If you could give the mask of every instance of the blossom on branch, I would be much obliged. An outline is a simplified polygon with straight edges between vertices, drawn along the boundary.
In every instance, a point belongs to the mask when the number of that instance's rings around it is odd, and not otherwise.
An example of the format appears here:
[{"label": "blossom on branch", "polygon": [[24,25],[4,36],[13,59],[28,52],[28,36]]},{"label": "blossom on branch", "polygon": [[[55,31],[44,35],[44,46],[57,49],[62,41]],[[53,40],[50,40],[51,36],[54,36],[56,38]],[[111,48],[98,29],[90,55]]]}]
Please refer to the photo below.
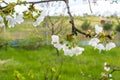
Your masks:
[{"label": "blossom on branch", "polygon": [[[57,35],[52,35],[51,39],[52,38],[51,44],[56,48],[59,50],[63,50],[64,51],[64,55],[68,55],[71,56],[76,55],[77,56],[81,54],[82,54],[82,53],[84,50],[85,49],[77,46],[76,47],[68,46],[67,47],[66,43],[62,44],[60,44],[59,40],[59,36]],[[71,48],[70,49],[70,47],[71,47]]]},{"label": "blossom on branch", "polygon": [[95,31],[97,35],[101,33],[103,30],[104,29],[96,24],[95,27]]},{"label": "blossom on branch", "polygon": [[98,38],[92,38],[89,42],[88,44],[95,47],[100,41]]},{"label": "blossom on branch", "polygon": [[23,21],[24,23],[23,14],[19,14],[15,13],[14,18],[16,22],[16,23],[21,24]]},{"label": "blossom on branch", "polygon": [[[33,26],[35,26],[35,27],[39,25],[44,19],[47,15],[47,10],[46,9],[42,11],[40,16],[37,18],[35,22],[33,22]],[[33,13],[33,15],[34,15],[34,14]]]},{"label": "blossom on branch", "polygon": [[111,42],[107,43],[109,44],[106,44],[106,50],[111,50],[111,49],[116,47],[115,43]]},{"label": "blossom on branch", "polygon": [[[98,49],[101,52],[101,50],[111,50],[112,48],[115,48],[116,46],[115,43],[112,42],[109,42],[109,43],[107,42],[107,43],[102,43],[103,41],[100,41],[102,37],[102,40],[104,39],[105,40],[105,38],[104,37],[106,37],[106,35],[104,34],[105,36],[101,37],[101,35],[98,35],[101,34],[103,32],[103,28],[98,26],[97,24],[95,25],[95,33],[97,34],[94,36],[94,38],[91,39],[90,41],[88,42],[88,45],[90,45],[93,46],[95,49]],[[97,35],[97,36],[96,35]],[[98,37],[98,38],[97,38]],[[100,38],[100,39],[99,39]]]},{"label": "blossom on branch", "polygon": [[105,50],[105,48],[103,44],[100,43],[96,45],[95,48],[95,49],[99,49],[100,53],[102,51],[100,50]]},{"label": "blossom on branch", "polygon": [[9,15],[5,17],[7,18],[6,19],[8,22],[8,27],[10,28],[15,26],[16,22],[14,18],[15,17],[13,17]]}]

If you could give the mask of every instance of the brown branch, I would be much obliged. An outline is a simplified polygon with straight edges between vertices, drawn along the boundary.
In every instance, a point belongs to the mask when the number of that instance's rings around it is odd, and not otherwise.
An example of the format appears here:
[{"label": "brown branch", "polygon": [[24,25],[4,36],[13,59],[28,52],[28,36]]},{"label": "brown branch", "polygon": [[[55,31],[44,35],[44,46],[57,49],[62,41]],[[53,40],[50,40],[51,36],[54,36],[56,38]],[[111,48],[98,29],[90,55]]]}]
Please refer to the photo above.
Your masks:
[{"label": "brown branch", "polygon": [[72,33],[73,35],[77,35],[77,33],[75,29],[74,19],[70,11],[70,8],[67,0],[64,0],[65,3],[67,8],[70,19],[70,23],[72,26]]},{"label": "brown branch", "polygon": [[65,3],[67,7],[68,13],[70,18],[70,22],[72,26],[72,32],[73,36],[75,33],[77,36],[77,32],[86,36],[87,37],[91,37],[91,35],[84,32],[76,28],[74,23],[74,19],[70,11],[70,9],[68,4],[69,3],[65,1],[67,0],[64,0]]},{"label": "brown branch", "polygon": [[88,0],[89,6],[91,13],[93,12],[91,7],[90,0]]},{"label": "brown branch", "polygon": [[30,2],[26,2],[29,4],[36,4],[49,2],[60,1],[65,1],[63,0],[42,0],[42,1]]},{"label": "brown branch", "polygon": [[[27,2],[23,2],[23,3],[32,4],[32,5],[42,3],[52,2],[57,1],[65,1],[63,0],[42,0],[40,1]],[[8,6],[2,7],[0,5],[0,9],[3,9],[7,7]],[[3,3],[7,4],[9,3],[5,2]],[[18,4],[18,3],[17,2],[17,4]],[[22,3],[21,2],[21,4],[22,4]]]}]

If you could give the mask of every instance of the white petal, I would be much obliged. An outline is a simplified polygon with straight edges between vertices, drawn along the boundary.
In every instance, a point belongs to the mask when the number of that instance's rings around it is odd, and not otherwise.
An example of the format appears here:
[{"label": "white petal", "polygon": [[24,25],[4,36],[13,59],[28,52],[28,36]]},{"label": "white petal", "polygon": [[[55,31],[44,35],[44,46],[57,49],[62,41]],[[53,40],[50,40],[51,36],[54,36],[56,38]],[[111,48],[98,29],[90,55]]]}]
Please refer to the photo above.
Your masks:
[{"label": "white petal", "polygon": [[23,22],[24,22],[23,15],[24,14],[18,14],[18,16],[17,14],[15,18],[17,23],[19,24]]},{"label": "white petal", "polygon": [[99,43],[101,41],[97,38],[93,38],[89,41],[88,45],[94,46],[98,45],[96,44]]},{"label": "white petal", "polygon": [[28,7],[29,9],[28,5],[24,6],[26,5],[16,5],[14,8],[16,13],[23,13],[24,11],[28,11]]},{"label": "white petal", "polygon": [[102,32],[103,30],[103,28],[98,26],[99,25],[95,25],[95,30],[96,34],[98,34]]},{"label": "white petal", "polygon": [[65,49],[64,51],[64,55],[68,55],[72,57],[73,55],[73,53],[71,49]]},{"label": "white petal", "polygon": [[110,69],[110,67],[104,67],[105,72],[106,71],[109,71]]},{"label": "white petal", "polygon": [[97,44],[95,47],[95,49],[99,49],[100,53],[102,51],[100,50],[105,50],[105,48],[103,44]]},{"label": "white petal", "polygon": [[59,42],[59,36],[57,35],[52,35],[51,39],[52,37],[52,39],[51,43],[54,44],[60,43]]},{"label": "white petal", "polygon": [[62,48],[62,45],[58,43],[59,44],[54,44],[54,47],[58,49],[59,50],[63,49]]},{"label": "white petal", "polygon": [[106,46],[106,50],[109,50],[116,47],[115,43],[111,42],[109,42]]},{"label": "white petal", "polygon": [[33,17],[34,17],[38,15],[37,12],[32,12]]},{"label": "white petal", "polygon": [[11,16],[7,15],[9,16],[6,16],[6,20],[8,21],[8,26],[9,28],[14,27],[14,26],[16,23],[15,19]]},{"label": "white petal", "polygon": [[77,55],[82,54],[82,53],[84,50],[84,48],[78,47],[74,47],[73,49],[72,47],[72,52]]},{"label": "white petal", "polygon": [[45,9],[46,10],[42,11],[41,15],[37,18],[35,22],[39,24],[35,24],[34,22],[33,27],[35,25],[36,26],[37,25],[38,26],[44,19],[47,15],[47,10]]}]

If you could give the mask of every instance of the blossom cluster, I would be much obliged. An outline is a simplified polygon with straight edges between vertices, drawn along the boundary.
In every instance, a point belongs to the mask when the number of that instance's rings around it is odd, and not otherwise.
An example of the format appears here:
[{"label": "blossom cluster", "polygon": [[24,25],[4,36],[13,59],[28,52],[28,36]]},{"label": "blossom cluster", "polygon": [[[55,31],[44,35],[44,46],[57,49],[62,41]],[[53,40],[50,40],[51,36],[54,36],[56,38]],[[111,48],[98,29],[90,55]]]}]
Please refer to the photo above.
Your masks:
[{"label": "blossom cluster", "polygon": [[84,48],[77,46],[70,48],[65,44],[61,44],[59,41],[59,36],[55,35],[52,35],[52,39],[51,44],[53,44],[53,46],[59,50],[63,49],[62,50],[64,51],[64,55],[68,55],[70,56],[77,55],[75,56],[82,54],[82,53],[84,50]]},{"label": "blossom cluster", "polygon": [[111,65],[106,62],[104,64],[104,70],[106,71],[101,74],[104,79],[106,79],[113,80],[112,75],[111,71],[110,73],[111,67]]},{"label": "blossom cluster", "polygon": [[94,47],[95,49],[99,49],[100,53],[102,49],[103,50],[111,50],[111,49],[116,47],[115,43],[111,42],[111,41],[105,44],[103,42],[102,44],[99,38],[96,37],[103,32],[103,28],[97,25],[95,25],[95,33],[96,33],[95,37],[90,40],[88,44]]},{"label": "blossom cluster", "polygon": [[[9,14],[10,15],[6,14],[2,13],[4,14],[0,14],[0,27],[3,27],[8,26],[10,28],[15,26],[15,24],[19,24],[25,21],[24,20],[24,19],[26,15],[30,18],[30,17],[34,18],[33,26],[38,26],[44,19],[47,15],[47,9],[44,9],[42,12],[38,10],[36,9],[35,9],[31,11],[30,8],[31,5],[26,5],[28,4],[24,5],[23,4],[19,5],[15,5],[14,8],[14,12]],[[19,10],[17,9],[21,9],[21,11]],[[41,14],[39,13],[41,12]],[[30,15],[32,16],[29,16]]]}]

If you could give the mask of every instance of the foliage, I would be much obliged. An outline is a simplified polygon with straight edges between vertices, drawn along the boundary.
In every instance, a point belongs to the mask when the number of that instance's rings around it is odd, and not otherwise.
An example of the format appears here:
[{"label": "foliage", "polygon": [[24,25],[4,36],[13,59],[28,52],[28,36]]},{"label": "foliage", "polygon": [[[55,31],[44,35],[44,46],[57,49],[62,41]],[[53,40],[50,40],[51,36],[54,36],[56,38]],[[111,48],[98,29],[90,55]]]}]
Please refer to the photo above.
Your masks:
[{"label": "foliage", "polygon": [[113,24],[114,23],[106,23],[104,24],[103,25],[103,29],[106,30],[112,30]]},{"label": "foliage", "polygon": [[116,31],[120,32],[120,25],[119,23],[116,27]]},{"label": "foliage", "polygon": [[82,23],[81,27],[83,30],[87,30],[90,29],[90,23],[91,25],[90,21],[86,20]]}]

